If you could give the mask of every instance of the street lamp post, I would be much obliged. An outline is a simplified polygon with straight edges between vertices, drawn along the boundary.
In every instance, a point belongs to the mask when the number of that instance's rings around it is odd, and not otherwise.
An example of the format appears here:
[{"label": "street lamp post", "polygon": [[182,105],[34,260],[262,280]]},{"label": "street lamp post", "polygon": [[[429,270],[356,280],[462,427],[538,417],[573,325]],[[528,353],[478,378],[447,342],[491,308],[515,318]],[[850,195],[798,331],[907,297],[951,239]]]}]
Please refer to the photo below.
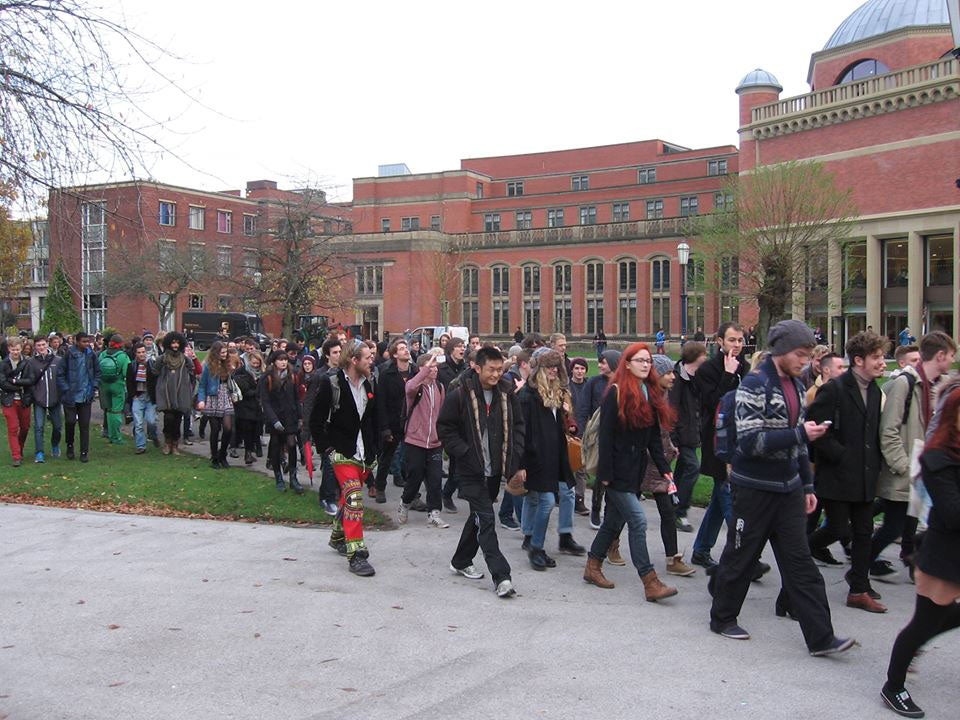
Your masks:
[{"label": "street lamp post", "polygon": [[677,247],[678,256],[681,272],[681,344],[685,341],[688,331],[687,323],[688,317],[688,302],[686,284],[686,277],[687,273],[686,268],[689,261],[690,253],[690,245],[683,240]]}]

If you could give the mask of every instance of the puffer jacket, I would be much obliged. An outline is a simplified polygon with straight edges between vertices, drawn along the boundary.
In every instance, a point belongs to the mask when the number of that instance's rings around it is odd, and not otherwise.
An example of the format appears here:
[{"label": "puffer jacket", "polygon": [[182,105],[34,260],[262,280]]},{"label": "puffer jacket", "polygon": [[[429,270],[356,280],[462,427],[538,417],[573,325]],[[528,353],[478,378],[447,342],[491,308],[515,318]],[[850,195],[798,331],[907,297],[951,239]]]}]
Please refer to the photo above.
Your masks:
[{"label": "puffer jacket", "polygon": [[60,404],[61,393],[57,383],[57,371],[63,357],[49,351],[45,356],[35,355],[29,359],[35,381],[31,389],[33,401],[37,406],[45,408],[54,408]]},{"label": "puffer jacket", "polygon": [[58,367],[57,378],[57,384],[61,392],[61,400],[64,405],[71,406],[92,402],[96,390],[100,384],[100,369],[99,362],[95,353],[92,349],[82,352],[75,346],[70,346]]},{"label": "puffer jacket", "polygon": [[[437,422],[445,396],[444,388],[437,382],[429,382],[430,367],[422,367],[416,375],[405,383],[407,425],[404,434],[404,442],[421,448],[430,449],[440,447],[441,443],[437,430]],[[418,393],[421,399],[416,401]]]},{"label": "puffer jacket", "polygon": [[[909,502],[910,458],[915,440],[924,440],[926,430],[922,410],[922,385],[918,373],[913,367],[907,366],[894,378],[890,379],[882,389],[886,397],[880,420],[880,445],[884,460],[877,482],[877,497],[896,502]],[[912,390],[912,399],[908,418],[903,422],[903,413],[910,384],[906,374],[912,375],[916,381]]]}]

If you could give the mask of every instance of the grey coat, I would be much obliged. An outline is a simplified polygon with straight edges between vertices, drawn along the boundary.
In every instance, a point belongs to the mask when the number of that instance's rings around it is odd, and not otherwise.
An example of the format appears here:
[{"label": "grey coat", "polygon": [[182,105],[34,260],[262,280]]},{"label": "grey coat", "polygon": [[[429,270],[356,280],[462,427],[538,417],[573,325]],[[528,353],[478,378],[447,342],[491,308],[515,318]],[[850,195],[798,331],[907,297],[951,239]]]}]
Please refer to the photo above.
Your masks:
[{"label": "grey coat", "polygon": [[[877,483],[877,496],[891,501],[909,502],[910,460],[914,440],[925,440],[925,429],[922,417],[922,384],[916,370],[911,367],[906,367],[884,385],[885,401],[880,418],[880,445],[884,460]],[[907,421],[903,422],[903,411],[909,386],[905,373],[913,374],[917,380],[912,390],[913,396]]]},{"label": "grey coat", "polygon": [[157,412],[178,412],[186,414],[193,410],[194,385],[194,373],[193,363],[189,358],[185,358],[183,363],[177,371],[170,368],[164,363],[162,353],[157,359],[150,361],[151,370],[157,375],[156,393],[157,407]]}]

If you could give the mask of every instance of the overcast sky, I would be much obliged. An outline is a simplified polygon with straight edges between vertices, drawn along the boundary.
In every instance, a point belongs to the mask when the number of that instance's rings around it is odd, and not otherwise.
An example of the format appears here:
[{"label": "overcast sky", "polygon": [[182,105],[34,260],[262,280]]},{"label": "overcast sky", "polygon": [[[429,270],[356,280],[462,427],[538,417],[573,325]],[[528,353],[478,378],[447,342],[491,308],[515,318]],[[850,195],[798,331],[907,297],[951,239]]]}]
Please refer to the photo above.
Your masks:
[{"label": "overcast sky", "polygon": [[341,2],[170,0],[159,2],[123,1],[121,5],[128,24],[181,58],[160,64],[198,103],[166,91],[152,97],[152,109],[170,122],[161,139],[190,165],[172,157],[157,158],[150,169],[156,180],[210,190],[242,188],[247,180],[270,178],[289,188],[305,180],[327,186],[332,199],[350,200],[351,178],[375,175],[378,164],[404,162],[416,173],[458,168],[461,158],[551,150],[660,138],[693,148],[737,143],[737,84],[745,73],[759,66],[775,74],[784,87],[783,97],[804,93],[810,54],[822,48],[833,31],[863,0],[808,0],[802,3],[737,0],[676,0],[672,2],[459,1]]}]

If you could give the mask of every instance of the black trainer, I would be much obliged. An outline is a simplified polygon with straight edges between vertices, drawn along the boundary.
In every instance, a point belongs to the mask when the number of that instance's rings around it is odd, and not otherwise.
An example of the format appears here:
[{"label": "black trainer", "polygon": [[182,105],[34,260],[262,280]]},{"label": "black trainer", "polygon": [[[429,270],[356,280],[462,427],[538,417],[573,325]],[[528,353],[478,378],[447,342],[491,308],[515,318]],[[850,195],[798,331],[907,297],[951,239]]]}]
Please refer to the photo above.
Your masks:
[{"label": "black trainer", "polygon": [[331,539],[328,543],[329,546],[342,556],[347,556],[347,549],[345,540],[335,540]]},{"label": "black trainer", "polygon": [[450,513],[457,513],[458,511],[456,504],[454,502],[452,497],[444,497],[442,501],[445,510]]},{"label": "black trainer", "polygon": [[68,444],[66,452],[66,456],[68,460],[75,460],[75,456],[74,447],[69,445]]},{"label": "black trainer", "polygon": [[522,542],[521,549],[525,551],[529,551],[530,549],[531,535],[524,535],[524,538]]},{"label": "black trainer", "polygon": [[834,637],[825,647],[815,650],[810,650],[810,655],[816,657],[822,657],[836,654],[844,652],[854,647],[857,643],[853,638],[840,638]]},{"label": "black trainer", "polygon": [[528,553],[528,557],[532,568],[537,571],[544,571],[547,569],[548,565],[546,561],[546,555],[542,549],[531,548]]},{"label": "black trainer", "polygon": [[836,559],[828,548],[811,548],[811,555],[818,565],[825,566],[835,567],[844,565],[844,563]]},{"label": "black trainer", "polygon": [[601,513],[599,508],[591,509],[590,514],[590,525],[592,529],[597,530],[601,527]]},{"label": "black trainer", "polygon": [[924,718],[925,712],[914,703],[908,691],[904,688],[897,689],[891,687],[889,683],[885,683],[881,690],[881,696],[886,705],[896,713],[902,716],[912,718]]},{"label": "black trainer", "polygon": [[876,560],[871,565],[869,573],[870,577],[883,581],[890,581],[893,577],[898,575],[898,572],[891,562],[886,560]]},{"label": "black trainer", "polygon": [[711,631],[724,637],[737,640],[749,640],[751,636],[748,632],[738,625],[734,623],[721,627],[711,623],[710,627]]},{"label": "black trainer", "polygon": [[691,556],[691,563],[706,568],[714,567],[719,564],[713,559],[709,553],[699,552],[694,552]]},{"label": "black trainer", "polygon": [[349,569],[351,573],[363,577],[369,577],[375,575],[375,570],[365,557],[361,557],[359,554],[355,554],[349,561]]}]

